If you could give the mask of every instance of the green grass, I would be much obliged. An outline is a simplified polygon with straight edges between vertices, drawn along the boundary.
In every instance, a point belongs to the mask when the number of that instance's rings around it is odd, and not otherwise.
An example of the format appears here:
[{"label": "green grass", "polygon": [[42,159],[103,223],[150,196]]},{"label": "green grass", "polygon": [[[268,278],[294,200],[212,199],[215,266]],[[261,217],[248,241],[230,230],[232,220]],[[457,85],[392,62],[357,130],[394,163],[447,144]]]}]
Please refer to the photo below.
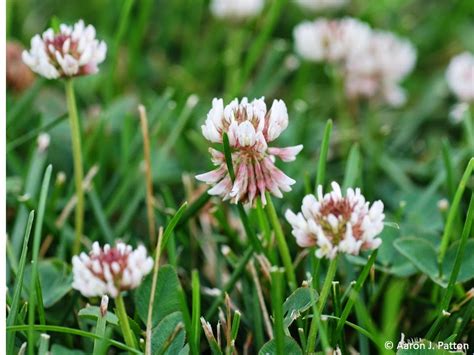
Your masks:
[{"label": "green grass", "polygon": [[[28,354],[59,353],[63,348],[97,354],[110,353],[233,353],[305,353],[340,348],[344,355],[354,349],[363,354],[396,353],[384,347],[385,341],[399,342],[401,332],[409,339],[465,343],[474,338],[472,289],[474,285],[473,251],[474,126],[473,106],[458,125],[448,118],[456,99],[450,92],[444,76],[450,58],[463,51],[474,51],[472,15],[474,5],[468,0],[429,2],[422,0],[364,2],[353,0],[344,8],[316,16],[298,7],[295,1],[268,0],[260,17],[241,22],[215,19],[209,11],[209,1],[93,0],[70,2],[20,0],[7,2],[7,38],[28,46],[32,36],[43,31],[50,23],[74,22],[81,18],[96,27],[97,37],[108,43],[108,54],[97,75],[75,78],[65,93],[63,82],[39,79],[23,93],[7,88],[6,142],[7,194],[7,353],[15,354],[27,342]],[[294,162],[275,164],[296,182],[281,200],[266,194],[267,206],[258,199],[253,209],[212,198],[194,176],[210,170],[209,145],[200,132],[214,97],[230,100],[242,96],[264,97],[268,107],[274,99],[283,99],[288,108],[289,126],[270,147],[305,145]],[[292,31],[297,23],[317,16],[355,16],[376,28],[392,31],[410,40],[417,49],[417,66],[402,84],[409,101],[397,109],[373,102],[351,102],[341,92],[344,78],[328,65],[304,62],[295,55]],[[368,201],[382,200],[386,216],[381,248],[356,256],[339,255],[335,262],[315,258],[313,248],[299,248],[283,215],[288,208],[297,211],[304,196],[320,185],[327,186],[334,180],[344,189],[358,186]],[[72,271],[71,258],[79,249],[85,252],[94,241],[113,244],[118,239],[134,246],[143,244],[152,257],[160,256],[153,283],[157,298],[142,300],[133,290],[123,294],[117,306],[118,325],[108,318],[78,316],[87,304],[100,305],[100,298],[85,298],[71,288]],[[57,221],[76,192],[80,179],[79,163],[86,174],[95,166],[99,170],[84,193],[84,216],[75,218],[73,209],[61,224]],[[148,126],[149,176],[144,171],[143,139],[137,106],[146,108]],[[231,178],[236,179],[227,135],[222,143],[212,146],[224,153]],[[39,150],[36,140],[40,133],[50,134],[50,146]],[[212,325],[215,339],[209,339],[201,327],[201,316]],[[163,231],[158,247],[150,235],[153,225]],[[47,275],[45,265],[57,265],[62,274]],[[295,310],[289,323],[286,299]],[[438,201],[448,200],[448,209],[438,210]],[[68,103],[74,129],[71,140]],[[73,155],[83,160],[74,164]]]}]

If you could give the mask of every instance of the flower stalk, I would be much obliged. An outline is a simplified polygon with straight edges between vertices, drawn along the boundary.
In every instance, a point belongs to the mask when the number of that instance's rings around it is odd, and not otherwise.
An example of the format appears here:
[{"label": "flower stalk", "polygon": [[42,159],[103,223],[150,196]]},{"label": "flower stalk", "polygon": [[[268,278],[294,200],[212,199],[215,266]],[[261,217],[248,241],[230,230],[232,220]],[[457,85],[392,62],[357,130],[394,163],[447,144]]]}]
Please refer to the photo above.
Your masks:
[{"label": "flower stalk", "polygon": [[115,299],[116,308],[116,312],[122,332],[126,345],[132,348],[136,349],[138,348],[137,344],[136,339],[132,332],[126,311],[124,301],[121,292]]},{"label": "flower stalk", "polygon": [[307,348],[309,352],[314,351],[316,342],[318,327],[319,316],[325,308],[327,298],[331,289],[332,283],[334,279],[337,269],[337,264],[338,258],[337,256],[333,259],[331,259],[325,281],[319,297],[318,304],[318,312],[313,314],[313,317],[311,322],[309,335],[308,340],[308,346]]},{"label": "flower stalk", "polygon": [[70,125],[73,155],[74,172],[74,176],[77,202],[75,210],[75,237],[73,247],[73,254],[79,254],[80,248],[83,230],[84,208],[84,193],[82,183],[84,174],[83,170],[83,166],[81,142],[81,132],[77,110],[74,89],[72,79],[67,79],[65,83],[67,103],[69,114]]},{"label": "flower stalk", "polygon": [[273,203],[272,199],[269,193],[267,192],[266,201],[267,199],[267,205],[266,207],[268,215],[273,227],[275,234],[275,236],[279,250],[287,276],[290,289],[293,291],[297,288],[297,283],[294,269],[291,257],[287,243],[280,223],[277,216]]}]

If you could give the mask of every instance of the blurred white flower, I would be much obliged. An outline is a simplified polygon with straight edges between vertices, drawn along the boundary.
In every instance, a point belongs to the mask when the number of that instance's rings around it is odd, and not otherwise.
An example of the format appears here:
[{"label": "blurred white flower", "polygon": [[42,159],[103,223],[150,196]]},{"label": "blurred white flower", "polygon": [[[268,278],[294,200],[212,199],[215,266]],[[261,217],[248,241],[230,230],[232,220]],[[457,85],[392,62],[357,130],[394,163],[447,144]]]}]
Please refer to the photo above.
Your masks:
[{"label": "blurred white flower", "polygon": [[147,252],[144,246],[140,246],[134,250],[130,246],[118,241],[115,247],[111,247],[107,243],[102,249],[98,243],[94,241],[90,254],[82,253],[78,256],[74,256],[72,260],[73,268],[73,282],[72,287],[80,292],[84,297],[90,297],[108,295],[115,298],[123,291],[133,289],[139,286],[146,275],[150,273],[153,267],[153,259],[147,256]]},{"label": "blurred white flower", "polygon": [[265,194],[266,190],[278,197],[282,197],[282,191],[290,191],[291,187],[295,182],[274,165],[275,157],[279,158],[285,162],[293,161],[303,147],[302,145],[284,148],[268,147],[268,143],[278,138],[288,125],[288,115],[285,103],[281,100],[274,100],[272,106],[268,112],[264,99],[256,99],[250,102],[244,97],[240,102],[236,99],[224,107],[223,99],[214,99],[212,108],[209,112],[205,123],[202,127],[202,133],[207,140],[212,143],[223,143],[223,133],[227,133],[232,151],[232,158],[235,175],[235,180],[232,184],[223,153],[212,148],[209,149],[213,162],[218,168],[208,173],[197,175],[196,178],[214,186],[207,192],[212,195],[217,195],[234,203],[240,202],[253,205],[255,197],[260,194],[263,204],[266,204]]},{"label": "blurred white flower", "polygon": [[347,4],[349,0],[296,0],[296,2],[300,7],[316,12],[334,9],[339,8]]},{"label": "blurred white flower", "polygon": [[324,61],[335,63],[345,60],[351,53],[355,52],[362,51],[367,47],[371,32],[370,27],[366,24],[356,19],[347,17],[339,20],[331,20],[323,18],[312,21],[306,21],[296,26],[294,30],[295,49],[298,54],[304,59],[315,62]]},{"label": "blurred white flower", "polygon": [[373,31],[367,47],[363,50],[353,52],[348,56],[345,67],[345,72],[346,92],[349,97],[361,97],[368,98],[377,97],[393,106],[401,106],[406,100],[404,91],[399,84],[413,69],[416,61],[416,50],[409,41],[400,38],[389,32],[381,31]]},{"label": "blurred white flower", "polygon": [[306,21],[296,26],[294,30],[295,50],[303,59],[316,62],[324,61],[332,64],[343,74],[347,96],[353,98],[375,98],[394,106],[401,106],[406,100],[404,91],[399,83],[412,71],[416,60],[416,51],[410,42],[399,38],[390,32],[374,31],[366,24],[356,19],[348,18],[333,20],[322,18],[312,22]]},{"label": "blurred white flower", "polygon": [[22,56],[23,61],[35,72],[43,76],[48,79],[54,79],[62,77],[69,77],[92,74],[98,72],[98,64],[102,63],[105,59],[107,47],[103,41],[99,42],[96,38],[96,33],[95,28],[91,25],[85,26],[83,21],[81,20],[72,26],[61,24],[59,28],[59,33],[55,33],[52,28],[47,29],[42,35],[36,35],[32,38],[30,51],[23,51]]},{"label": "blurred white flower", "polygon": [[457,122],[461,121],[466,111],[469,109],[468,104],[474,103],[474,55],[468,52],[465,52],[452,58],[446,72],[446,78],[449,88],[455,95],[460,102],[453,107],[449,115]]},{"label": "blurred white flower", "polygon": [[300,212],[296,214],[290,210],[286,211],[285,217],[292,226],[292,233],[296,239],[297,244],[303,247],[311,247],[316,246],[316,257],[332,259],[339,253],[358,255],[360,251],[379,248],[382,239],[376,237],[382,232],[384,226],[383,221],[385,217],[383,213],[384,204],[380,201],[374,202],[370,208],[359,188],[355,189],[349,188],[343,197],[340,187],[336,182],[332,182],[332,191],[323,195],[323,189],[321,185],[317,188],[317,196],[311,195],[305,195]]},{"label": "blurred white flower", "polygon": [[210,7],[211,11],[214,16],[218,18],[238,21],[247,19],[259,15],[262,10],[264,6],[264,0],[212,0]]}]

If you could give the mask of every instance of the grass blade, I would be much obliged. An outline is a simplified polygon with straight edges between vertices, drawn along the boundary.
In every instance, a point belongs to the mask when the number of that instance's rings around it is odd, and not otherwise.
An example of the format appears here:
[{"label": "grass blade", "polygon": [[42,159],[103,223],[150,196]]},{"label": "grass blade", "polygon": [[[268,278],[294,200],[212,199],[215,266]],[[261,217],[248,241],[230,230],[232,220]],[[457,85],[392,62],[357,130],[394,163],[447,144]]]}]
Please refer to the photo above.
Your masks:
[{"label": "grass blade", "polygon": [[273,312],[274,331],[276,346],[276,351],[277,355],[284,355],[284,345],[285,335],[284,330],[283,307],[283,282],[284,270],[281,268],[273,267],[271,271],[271,278],[272,282],[271,287],[271,297]]},{"label": "grass blade", "polygon": [[37,137],[40,133],[47,132],[63,121],[65,119],[69,116],[66,112],[46,124],[40,127],[36,128],[13,140],[7,143],[7,153],[21,145]]},{"label": "grass blade", "polygon": [[297,286],[297,282],[293,265],[291,257],[287,243],[280,223],[275,209],[273,203],[272,199],[269,193],[267,191],[266,195],[267,205],[266,207],[267,213],[273,227],[277,243],[286,273],[287,273],[288,282],[290,290],[294,291]]},{"label": "grass blade", "polygon": [[[35,212],[31,211],[28,218],[28,222],[27,222],[23,241],[23,245],[20,259],[17,277],[16,282],[14,288],[14,293],[13,298],[8,316],[6,322],[6,326],[11,326],[15,325],[16,321],[17,314],[19,310],[20,299],[23,285],[23,280],[28,248],[28,244],[29,240]],[[7,344],[6,348],[8,354],[12,354],[14,347],[15,333],[13,332],[7,335]]]},{"label": "grass blade", "polygon": [[438,308],[438,317],[426,335],[427,340],[433,340],[439,330],[442,323],[445,318],[443,311],[447,311],[454,292],[456,282],[460,269],[469,235],[470,235],[474,221],[474,192],[471,196],[470,202],[461,238],[456,254],[454,265],[449,280],[447,288]]},{"label": "grass blade", "polygon": [[187,209],[187,202],[184,202],[169,222],[163,234],[163,241],[161,247],[161,251],[163,251],[166,247],[167,243],[171,236],[174,230],[178,225]]},{"label": "grass blade", "polygon": [[450,207],[447,220],[444,231],[441,241],[438,258],[438,262],[441,266],[448,247],[454,225],[455,218],[458,213],[459,207],[461,202],[462,196],[466,187],[467,183],[471,176],[474,168],[474,158],[471,158],[467,166],[459,184]]},{"label": "grass blade", "polygon": [[192,343],[191,349],[194,350],[195,354],[199,354],[200,344],[201,327],[200,320],[201,315],[200,294],[200,286],[199,275],[197,270],[193,270],[192,273],[192,330],[190,343]]},{"label": "grass blade", "polygon": [[357,180],[359,175],[361,159],[360,154],[360,149],[357,143],[352,146],[350,151],[346,166],[342,188],[343,191],[350,187],[353,187]]},{"label": "grass blade", "polygon": [[82,337],[102,340],[120,349],[125,350],[131,353],[136,354],[142,355],[143,353],[124,344],[106,337],[102,338],[93,333],[77,329],[67,327],[50,325],[19,325],[15,326],[8,326],[6,330],[7,332],[28,331],[41,331],[54,332],[66,334],[75,335]]},{"label": "grass blade", "polygon": [[371,255],[356,281],[356,284],[352,287],[351,293],[347,302],[343,309],[342,314],[336,328],[336,333],[340,333],[344,324],[348,317],[353,306],[357,296],[361,289],[368,275],[370,270],[376,259],[377,253],[376,249]]},{"label": "grass blade", "polygon": [[321,145],[320,156],[319,158],[317,174],[315,184],[315,192],[318,186],[324,184],[326,171],[327,159],[331,134],[332,130],[333,123],[331,119],[327,121],[325,128],[323,139]]},{"label": "grass blade", "polygon": [[[38,217],[35,224],[32,255],[32,271],[29,292],[28,321],[30,327],[34,325],[35,321],[35,313],[37,297],[35,290],[37,282],[38,272],[39,251],[41,242],[41,236],[45,211],[46,205],[46,200],[48,193],[52,170],[52,166],[49,164],[45,172],[42,184],[38,209]],[[28,328],[28,352],[30,355],[34,355],[34,332],[32,328]]]}]

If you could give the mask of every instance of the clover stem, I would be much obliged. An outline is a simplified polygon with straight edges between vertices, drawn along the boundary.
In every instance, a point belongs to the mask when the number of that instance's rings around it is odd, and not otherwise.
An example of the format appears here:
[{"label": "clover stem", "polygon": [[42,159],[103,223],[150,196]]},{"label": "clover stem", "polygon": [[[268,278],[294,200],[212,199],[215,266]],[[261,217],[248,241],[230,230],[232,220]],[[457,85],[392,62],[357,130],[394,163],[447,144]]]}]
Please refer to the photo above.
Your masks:
[{"label": "clover stem", "polygon": [[115,299],[117,317],[119,318],[119,322],[122,332],[126,345],[132,348],[137,349],[136,339],[132,333],[128,319],[122,294],[120,293]]},{"label": "clover stem", "polygon": [[73,155],[74,175],[76,194],[75,223],[75,238],[73,246],[73,254],[75,255],[80,252],[80,248],[83,230],[84,208],[84,197],[83,184],[82,186],[84,172],[83,171],[82,153],[81,144],[81,131],[77,112],[76,103],[72,79],[68,79],[65,83],[67,103],[69,114]]}]

